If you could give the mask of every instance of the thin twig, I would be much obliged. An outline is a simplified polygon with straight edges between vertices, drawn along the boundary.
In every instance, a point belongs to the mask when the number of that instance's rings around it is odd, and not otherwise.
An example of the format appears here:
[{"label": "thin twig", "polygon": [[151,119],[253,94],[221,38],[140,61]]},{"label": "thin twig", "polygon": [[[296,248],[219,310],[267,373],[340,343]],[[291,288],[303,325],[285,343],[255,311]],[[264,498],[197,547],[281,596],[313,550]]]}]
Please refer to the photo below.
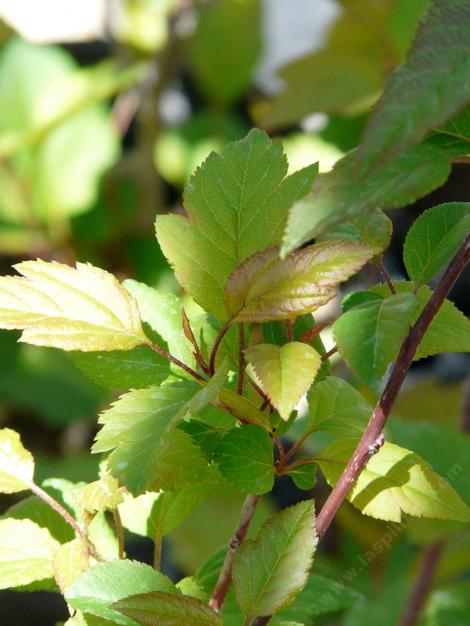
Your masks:
[{"label": "thin twig", "polygon": [[423,551],[421,562],[413,585],[404,607],[403,611],[396,626],[416,626],[432,587],[433,579],[445,545],[443,541],[438,541],[426,547]]},{"label": "thin twig", "polygon": [[470,259],[470,236],[469,234],[454,256],[431,297],[414,325],[403,342],[387,383],[373,413],[366,430],[353,455],[320,512],[317,518],[317,534],[320,539],[329,526],[340,506],[346,498],[351,490],[370,457],[372,448],[379,438],[411,364],[418,346],[423,336],[452,287]]},{"label": "thin twig", "polygon": [[287,342],[292,342],[294,338],[293,335],[293,321],[288,319],[289,320],[285,320],[285,325],[287,333]]},{"label": "thin twig", "polygon": [[207,382],[205,378],[203,377],[197,372],[174,356],[170,354],[157,345],[149,341],[145,344],[151,349],[171,362],[177,365],[197,380],[201,382]]},{"label": "thin twig", "polygon": [[286,462],[297,452],[308,437],[312,434],[313,430],[309,429],[302,435],[299,439],[287,452],[285,456],[285,462]]},{"label": "thin twig", "polygon": [[125,556],[124,543],[124,531],[120,514],[117,508],[113,510],[113,518],[117,537],[118,541],[118,558],[123,560]]},{"label": "thin twig", "polygon": [[222,609],[232,578],[232,568],[234,556],[236,551],[245,538],[250,524],[253,517],[259,496],[249,495],[244,502],[237,527],[228,546],[226,557],[210,600],[209,604],[216,612],[220,613]]},{"label": "thin twig", "polygon": [[250,376],[246,375],[246,378],[248,382],[257,393],[261,396],[265,402],[266,400],[268,405],[270,401],[268,396],[267,395],[257,384]]},{"label": "thin twig", "polygon": [[335,346],[332,348],[327,352],[321,356],[321,361],[325,361],[327,360],[338,351],[338,348]]},{"label": "thin twig", "polygon": [[333,323],[333,320],[329,320],[318,324],[314,326],[314,327],[307,331],[300,337],[299,341],[305,343],[311,343],[313,339],[314,339],[321,333],[323,329],[327,327]]},{"label": "thin twig", "polygon": [[184,309],[182,310],[183,326],[183,331],[186,337],[190,342],[194,349],[194,356],[198,364],[207,375],[209,373],[209,369],[205,361],[198,344],[193,332],[189,319]]},{"label": "thin twig", "polygon": [[389,288],[389,289],[393,296],[397,293],[396,289],[393,283],[391,276],[385,266],[381,257],[375,264],[379,271],[382,277],[385,281]]},{"label": "thin twig", "polygon": [[244,327],[243,323],[239,323],[238,327],[239,345],[239,368],[237,388],[237,392],[239,395],[243,395],[244,378],[245,362],[244,351],[245,345],[245,340]]},{"label": "thin twig", "polygon": [[155,534],[154,541],[154,554],[153,565],[155,570],[160,570],[161,565],[162,543],[162,538],[160,530],[160,526]]},{"label": "thin twig", "polygon": [[209,371],[210,375],[213,375],[215,371],[215,362],[218,349],[222,340],[226,333],[229,329],[233,321],[232,319],[229,319],[223,326],[220,330],[217,336],[213,345],[210,357],[209,366]]}]

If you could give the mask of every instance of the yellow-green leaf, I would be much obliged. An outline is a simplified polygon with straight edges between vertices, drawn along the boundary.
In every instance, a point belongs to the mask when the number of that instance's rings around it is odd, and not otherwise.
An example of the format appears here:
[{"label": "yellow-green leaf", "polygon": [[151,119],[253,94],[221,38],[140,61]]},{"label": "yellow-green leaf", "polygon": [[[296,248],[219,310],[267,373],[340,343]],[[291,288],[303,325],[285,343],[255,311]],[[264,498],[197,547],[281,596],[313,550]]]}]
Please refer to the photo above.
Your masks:
[{"label": "yellow-green leaf", "polygon": [[55,555],[54,560],[54,574],[57,584],[63,594],[71,585],[89,566],[89,556],[88,547],[84,539],[79,537],[61,546]]},{"label": "yellow-green leaf", "polygon": [[228,412],[232,414],[236,418],[244,422],[261,426],[266,431],[270,432],[272,428],[268,415],[259,410],[248,398],[244,397],[229,389],[222,389],[219,394],[219,399]]},{"label": "yellow-green leaf", "polygon": [[98,351],[103,350],[128,350],[146,341],[135,300],[127,290],[123,288],[112,274],[88,264],[77,263],[76,269],[59,263],[39,260],[19,263],[15,267],[23,276],[19,277],[10,276],[0,277],[0,328],[23,330],[21,341],[38,345],[55,347],[67,350]]},{"label": "yellow-green leaf", "polygon": [[[386,442],[379,452],[371,458],[359,477],[348,498],[354,506],[367,515],[388,521],[401,522],[403,512],[413,516],[461,521],[470,521],[470,509],[444,478],[435,473],[423,459],[411,451],[391,443]],[[336,441],[323,451],[319,464],[329,483],[335,485],[356,447],[358,439],[341,439]]]},{"label": "yellow-green leaf", "polygon": [[333,298],[336,293],[334,287],[356,273],[374,253],[371,249],[361,244],[345,241],[330,241],[313,245],[291,254],[284,259],[279,258],[279,248],[275,246],[254,254],[238,267],[228,280],[225,290],[225,300],[227,312],[239,321],[258,322],[291,318],[313,311]]},{"label": "yellow-green leaf", "polygon": [[290,342],[280,347],[272,344],[260,344],[250,347],[245,351],[247,359],[253,366],[257,375],[261,382],[263,390],[267,393],[282,418],[286,420],[299,401],[312,383],[321,365],[321,358],[317,351],[309,345],[301,342]]},{"label": "yellow-green leaf", "polygon": [[34,460],[30,452],[23,447],[18,433],[8,428],[0,429],[0,492],[5,493],[14,493],[29,489],[33,481],[34,467]]},{"label": "yellow-green leaf", "polygon": [[61,544],[52,538],[48,531],[29,520],[3,519],[0,523],[0,589],[25,585],[35,581],[43,580],[53,577],[54,573],[53,565],[54,557]]},{"label": "yellow-green leaf", "polygon": [[112,510],[116,509],[119,504],[123,501],[123,495],[118,480],[108,473],[106,473],[100,479],[89,484],[79,490],[75,497],[77,504],[90,513],[94,513],[99,511]]}]

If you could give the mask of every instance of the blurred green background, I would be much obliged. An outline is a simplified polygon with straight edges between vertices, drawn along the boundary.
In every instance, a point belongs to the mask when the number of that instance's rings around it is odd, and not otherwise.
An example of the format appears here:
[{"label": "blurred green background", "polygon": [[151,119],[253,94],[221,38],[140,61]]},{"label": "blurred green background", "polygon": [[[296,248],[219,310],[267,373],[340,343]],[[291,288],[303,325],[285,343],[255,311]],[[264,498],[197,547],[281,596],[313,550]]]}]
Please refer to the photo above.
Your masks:
[{"label": "blurred green background", "polygon": [[[69,263],[86,260],[121,277],[131,277],[168,292],[178,287],[153,235],[155,214],[182,210],[182,191],[191,173],[211,150],[220,150],[225,143],[244,136],[252,126],[259,126],[283,142],[292,172],[317,160],[324,172],[357,143],[370,108],[380,94],[386,75],[402,61],[417,22],[429,3],[425,0],[107,0],[0,0],[0,271],[5,275],[18,260],[40,258]],[[112,400],[110,393],[86,379],[63,352],[17,343],[18,335],[0,331],[0,425],[15,428],[36,457],[38,480],[57,475],[76,481],[96,478],[98,459],[89,454],[98,412]],[[410,387],[402,394],[396,413],[410,420],[430,420],[450,427],[458,420],[467,361],[462,355],[448,355],[420,362],[413,371]],[[185,573],[198,567],[208,555],[227,540],[240,506],[241,496],[225,492],[213,494],[170,538],[165,551],[167,571]],[[381,523],[344,508],[318,570],[333,575],[351,563],[384,531]],[[384,261],[395,278],[402,276],[401,248],[405,232],[420,211],[438,202],[468,199],[468,165],[456,164],[446,185],[412,207],[392,213],[396,234]],[[393,581],[413,562],[415,546],[398,534],[394,548],[359,571],[352,584],[365,594],[375,594],[373,580]],[[26,605],[18,594],[0,595],[1,624],[29,624],[33,609],[37,624],[50,625],[63,616],[63,604],[32,599]],[[299,497],[289,478],[278,483],[274,496],[284,506]],[[462,310],[468,306],[468,275],[451,297]],[[131,557],[148,558],[146,543],[134,536]],[[462,572],[470,566],[470,538],[459,549]],[[346,626],[362,623],[358,612],[347,617]],[[395,582],[390,588],[399,596],[402,591]],[[267,499],[264,512],[277,503]],[[329,618],[318,623],[340,623]],[[379,280],[369,274],[363,281]],[[12,502],[4,498],[3,510]]]}]

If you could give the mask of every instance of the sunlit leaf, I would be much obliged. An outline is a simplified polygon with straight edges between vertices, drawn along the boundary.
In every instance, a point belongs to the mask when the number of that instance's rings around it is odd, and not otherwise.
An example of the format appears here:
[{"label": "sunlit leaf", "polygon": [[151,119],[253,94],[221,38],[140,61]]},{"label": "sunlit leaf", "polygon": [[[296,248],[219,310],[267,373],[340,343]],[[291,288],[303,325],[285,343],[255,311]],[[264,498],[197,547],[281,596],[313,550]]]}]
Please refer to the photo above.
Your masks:
[{"label": "sunlit leaf", "polygon": [[379,300],[372,300],[351,308],[334,322],[333,331],[338,350],[356,375],[360,377],[366,384],[373,385],[377,383],[385,373],[388,365],[394,360],[419,308],[418,301],[414,295],[405,293],[390,296]]},{"label": "sunlit leaf", "polygon": [[112,510],[116,509],[123,499],[122,491],[117,480],[107,472],[98,480],[90,483],[78,491],[75,495],[76,503],[91,514],[99,511]]},{"label": "sunlit leaf", "polygon": [[231,317],[239,321],[258,322],[290,318],[310,312],[325,304],[336,295],[335,286],[342,282],[358,271],[373,254],[369,248],[355,243],[341,242],[326,242],[310,246],[281,259],[278,247],[271,247],[250,257],[232,274],[225,288],[225,297],[226,307]]},{"label": "sunlit leaf", "polygon": [[239,420],[241,421],[260,426],[269,433],[272,429],[268,414],[259,410],[255,404],[247,398],[238,394],[230,389],[222,389],[219,395],[219,399],[228,412]]},{"label": "sunlit leaf", "polygon": [[64,594],[72,584],[89,566],[89,556],[88,547],[83,538],[76,538],[60,547],[56,553],[54,559],[54,575],[60,590]]},{"label": "sunlit leaf", "polygon": [[[380,451],[371,458],[360,475],[348,498],[354,506],[367,515],[388,521],[401,522],[403,513],[414,516],[465,521],[470,520],[470,510],[446,480],[434,472],[428,464],[415,453],[386,441]],[[356,447],[358,439],[339,439],[322,452],[319,464],[329,483],[335,485]]]},{"label": "sunlit leaf", "polygon": [[258,426],[249,424],[232,429],[221,441],[214,451],[214,459],[218,466],[223,477],[239,490],[249,493],[260,494],[268,492],[272,489],[274,482],[274,465],[272,441],[268,434]]},{"label": "sunlit leaf", "polygon": [[48,531],[29,520],[3,519],[0,523],[0,588],[4,589],[18,586],[45,579],[51,578],[54,572],[53,567],[54,556],[60,547],[59,543],[51,537]]},{"label": "sunlit leaf", "polygon": [[0,492],[5,493],[14,493],[29,489],[33,481],[34,469],[34,459],[30,452],[25,449],[22,445],[19,434],[8,428],[0,429]]},{"label": "sunlit leaf", "polygon": [[272,344],[258,344],[249,348],[245,351],[246,357],[253,367],[262,385],[263,389],[279,412],[282,418],[286,420],[299,401],[312,383],[321,365],[320,355],[308,344],[297,342],[291,342],[279,347]]},{"label": "sunlit leaf", "polygon": [[186,189],[184,197],[188,218],[176,215],[158,216],[156,223],[157,238],[164,253],[174,268],[178,281],[207,312],[219,319],[226,319],[226,314],[223,302],[223,290],[230,274],[251,254],[271,245],[280,243],[287,218],[287,211],[294,202],[309,190],[317,168],[312,166],[299,171],[286,178],[287,162],[280,142],[272,142],[265,133],[253,128],[244,140],[228,144],[221,154],[212,153],[196,171]]},{"label": "sunlit leaf", "polygon": [[470,229],[470,203],[462,203],[454,202],[435,206],[421,214],[408,231],[404,246],[404,261],[408,274],[412,280],[418,283],[426,283],[448,263],[458,247],[462,244],[466,234]]},{"label": "sunlit leaf", "polygon": [[233,566],[233,577],[236,598],[247,619],[251,619],[258,615],[270,615],[291,604],[295,597],[306,584],[316,546],[314,501],[308,500],[287,508],[267,520],[261,528],[256,539],[244,541],[235,554]]},{"label": "sunlit leaf", "polygon": [[81,350],[85,351],[130,349],[145,342],[146,338],[143,332],[136,303],[132,297],[119,283],[114,276],[105,271],[87,264],[77,263],[76,268],[57,263],[37,260],[23,262],[14,266],[24,277],[0,276],[0,327],[8,329],[23,329],[22,341],[38,345],[57,347],[66,350]]},{"label": "sunlit leaf", "polygon": [[154,591],[163,591],[169,593],[176,593],[176,589],[168,578],[148,565],[136,561],[124,560],[118,560],[105,563],[98,563],[83,573],[67,590],[65,596],[67,603],[72,607],[124,626],[135,626],[135,622],[131,619],[123,616],[112,607],[113,603],[130,595]]},{"label": "sunlit leaf", "polygon": [[143,593],[122,599],[113,604],[113,608],[142,626],[174,626],[178,624],[184,624],[188,626],[222,626],[222,619],[204,602],[192,597],[159,591],[161,592]]}]

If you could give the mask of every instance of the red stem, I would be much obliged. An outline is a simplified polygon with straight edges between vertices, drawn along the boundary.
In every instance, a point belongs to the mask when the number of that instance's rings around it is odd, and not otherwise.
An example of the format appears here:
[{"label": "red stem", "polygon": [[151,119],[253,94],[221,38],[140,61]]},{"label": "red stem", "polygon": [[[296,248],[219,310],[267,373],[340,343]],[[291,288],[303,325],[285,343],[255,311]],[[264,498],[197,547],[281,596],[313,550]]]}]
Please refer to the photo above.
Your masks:
[{"label": "red stem", "polygon": [[167,352],[157,345],[149,341],[145,344],[151,349],[171,362],[177,365],[197,380],[201,382],[207,382],[205,378],[203,377],[197,372],[180,360]]}]

